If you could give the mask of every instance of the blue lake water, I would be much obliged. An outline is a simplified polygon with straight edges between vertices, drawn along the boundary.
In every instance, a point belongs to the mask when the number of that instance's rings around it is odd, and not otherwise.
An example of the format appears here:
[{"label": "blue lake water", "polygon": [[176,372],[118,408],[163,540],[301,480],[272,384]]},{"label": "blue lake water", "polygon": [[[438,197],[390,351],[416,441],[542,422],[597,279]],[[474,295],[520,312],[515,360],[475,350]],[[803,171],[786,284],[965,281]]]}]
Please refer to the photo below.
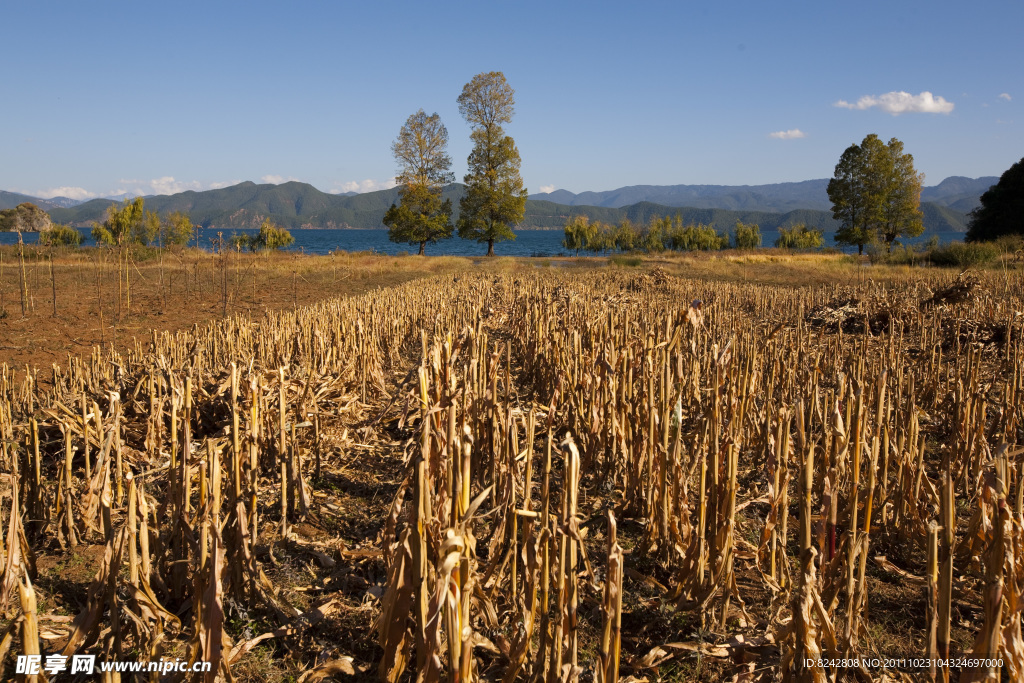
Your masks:
[{"label": "blue lake water", "polygon": [[[386,254],[417,253],[418,245],[399,244],[389,241],[387,229],[313,229],[291,231],[296,241],[289,249],[308,253],[325,254],[335,250],[355,251],[372,251]],[[495,243],[496,255],[517,256],[562,256],[573,255],[561,245],[564,235],[561,230],[520,230],[515,241]],[[426,255],[483,256],[486,252],[486,244],[456,238],[426,245]],[[214,229],[199,229],[198,246],[209,249],[218,232]],[[962,241],[964,233],[942,232],[937,234],[941,242]],[[778,231],[763,230],[762,243],[766,246],[773,245],[778,236]],[[17,244],[17,234],[0,232],[0,245]],[[25,244],[34,244],[38,239],[38,233],[23,233]],[[84,246],[95,245],[88,229],[80,229],[85,236]],[[226,237],[233,233],[257,234],[258,230],[221,231]],[[926,241],[930,234],[906,242],[915,243]],[[833,246],[832,235],[826,235],[826,243]],[[856,252],[856,248],[843,248],[849,252]]]}]

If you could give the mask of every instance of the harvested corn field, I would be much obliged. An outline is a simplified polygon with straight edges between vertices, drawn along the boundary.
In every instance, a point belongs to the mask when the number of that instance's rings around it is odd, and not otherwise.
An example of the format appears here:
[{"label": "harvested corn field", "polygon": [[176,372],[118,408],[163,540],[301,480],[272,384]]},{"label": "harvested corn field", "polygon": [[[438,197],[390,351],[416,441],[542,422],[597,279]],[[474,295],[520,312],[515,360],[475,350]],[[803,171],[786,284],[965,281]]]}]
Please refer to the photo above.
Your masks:
[{"label": "harvested corn field", "polygon": [[668,272],[589,271],[443,276],[253,319],[234,317],[186,332],[156,334],[124,355],[96,352],[54,372],[52,390],[6,367],[0,380],[2,496],[2,680],[13,677],[15,654],[94,654],[101,660],[211,662],[206,680],[564,681],[671,680],[1021,680],[1024,676],[1024,487],[1020,428],[1024,283],[1018,275],[800,288],[687,280]]}]

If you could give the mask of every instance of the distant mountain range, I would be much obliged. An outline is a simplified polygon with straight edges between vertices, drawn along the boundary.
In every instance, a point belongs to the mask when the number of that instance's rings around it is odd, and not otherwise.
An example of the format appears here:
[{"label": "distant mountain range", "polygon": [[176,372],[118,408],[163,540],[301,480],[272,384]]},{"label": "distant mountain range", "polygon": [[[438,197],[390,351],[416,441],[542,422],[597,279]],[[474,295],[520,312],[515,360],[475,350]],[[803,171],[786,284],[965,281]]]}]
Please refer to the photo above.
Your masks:
[{"label": "distant mountain range", "polygon": [[[0,210],[14,207],[21,203],[28,202],[32,203],[47,211],[54,208],[72,208],[89,200],[80,200],[62,196],[58,196],[44,199],[18,193],[4,191],[0,191]],[[120,201],[132,195],[125,193],[120,195],[109,196],[102,199]]]},{"label": "distant mountain range", "polygon": [[[831,203],[827,195],[828,178],[808,181],[748,186],[692,185],[653,186],[649,185],[631,186],[603,192],[584,192],[577,194],[564,190],[529,195],[530,199],[543,200],[574,206],[582,205],[618,208],[645,201],[673,207],[715,208],[742,211],[788,212],[797,209],[811,209],[830,212]],[[980,195],[998,181],[998,177],[984,177],[976,179],[961,177],[949,177],[936,186],[923,188],[921,202],[930,202],[967,214],[978,205]]]},{"label": "distant mountain range", "polygon": [[45,200],[47,203],[60,208],[69,208],[77,205],[83,202],[85,200],[78,200],[61,196],[52,197]]},{"label": "distant mountain range", "polygon": [[922,202],[933,202],[965,214],[971,212],[980,205],[980,196],[999,181],[999,177],[983,177],[975,179],[965,177],[953,176],[947,178],[935,186],[922,188]]},{"label": "distant mountain range", "polygon": [[42,199],[18,193],[4,191],[0,191],[0,210],[12,208],[22,203],[29,202],[47,211],[57,208],[62,208],[61,204],[46,199]]},{"label": "distant mountain range", "polygon": [[[826,192],[827,178],[793,183],[753,186],[678,185],[672,186],[632,186],[609,191],[573,193],[564,190],[530,195],[521,229],[560,229],[568,218],[579,215],[606,222],[617,222],[627,217],[634,222],[644,222],[653,216],[680,215],[685,223],[696,222],[715,225],[720,230],[730,229],[737,220],[771,229],[802,222],[832,232],[839,226],[832,218]],[[188,213],[196,223],[208,228],[238,229],[258,227],[265,217],[290,229],[313,228],[381,228],[384,211],[399,198],[397,188],[367,193],[327,194],[306,183],[258,184],[248,181],[227,188],[145,197],[146,209],[165,214],[176,210]],[[952,177],[922,191],[924,222],[928,232],[965,231],[967,220],[966,213],[977,206],[979,196],[999,179],[990,177],[976,179]],[[20,194],[0,191],[0,210],[29,200],[49,212],[53,221],[83,227],[102,220],[113,200],[105,198],[78,203],[67,198],[39,199]],[[456,207],[465,187],[455,183],[444,190]]]}]

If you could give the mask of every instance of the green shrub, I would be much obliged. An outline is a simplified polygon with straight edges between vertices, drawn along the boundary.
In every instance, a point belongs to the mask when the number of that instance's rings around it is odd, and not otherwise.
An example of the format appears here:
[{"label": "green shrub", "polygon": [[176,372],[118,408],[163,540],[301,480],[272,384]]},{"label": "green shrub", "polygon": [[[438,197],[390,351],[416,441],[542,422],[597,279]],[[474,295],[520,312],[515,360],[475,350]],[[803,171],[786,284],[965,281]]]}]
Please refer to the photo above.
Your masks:
[{"label": "green shrub", "polygon": [[958,242],[953,242],[937,247],[931,250],[927,256],[934,265],[941,266],[963,268],[978,266],[994,261],[1000,254],[1000,248],[993,242],[974,242],[970,243]]},{"label": "green shrub", "polygon": [[172,212],[160,225],[160,243],[166,246],[184,246],[190,241],[195,238],[198,227],[191,222],[189,215],[182,212]]},{"label": "green shrub", "polygon": [[1024,239],[1021,235],[1013,234],[1006,234],[997,239],[992,243],[1004,254],[1014,254],[1024,249]]},{"label": "green shrub", "polygon": [[927,241],[913,245],[896,242],[889,248],[882,242],[872,242],[867,245],[866,252],[872,264],[901,265],[912,266],[921,265],[928,260],[930,252],[939,246],[939,240],[937,235],[932,235]]},{"label": "green shrub", "polygon": [[94,241],[99,245],[111,246],[115,244],[115,238],[113,233],[106,227],[98,222],[94,222],[91,232],[91,235]]},{"label": "green shrub", "polygon": [[251,248],[251,237],[243,233],[233,233],[228,239],[228,243],[233,249],[240,250]]},{"label": "green shrub", "polygon": [[888,252],[883,244],[872,242],[866,246],[866,252],[871,263],[875,265],[881,264],[892,265],[908,265],[912,266],[922,262],[927,258],[927,252],[918,252],[904,244],[896,244]]},{"label": "green shrub", "polygon": [[780,236],[776,241],[775,246],[780,248],[802,250],[817,249],[824,246],[824,238],[822,230],[815,228],[809,228],[803,223],[793,225],[789,228],[783,227],[779,228]]},{"label": "green shrub", "polygon": [[125,247],[129,252],[133,261],[142,262],[153,260],[159,258],[163,251],[161,248],[154,245],[131,244]]},{"label": "green shrub", "polygon": [[56,224],[48,230],[41,232],[39,236],[39,243],[48,246],[58,247],[59,246],[68,246],[77,247],[83,242],[84,238],[81,232],[67,225]]},{"label": "green shrub", "polygon": [[738,249],[754,249],[760,247],[762,243],[762,238],[758,224],[747,224],[737,221],[734,231],[733,238],[734,247]]},{"label": "green shrub", "polygon": [[282,249],[290,245],[294,242],[294,238],[289,231],[282,227],[276,225],[267,219],[262,222],[259,233],[249,239],[248,243],[250,250],[254,251]]}]

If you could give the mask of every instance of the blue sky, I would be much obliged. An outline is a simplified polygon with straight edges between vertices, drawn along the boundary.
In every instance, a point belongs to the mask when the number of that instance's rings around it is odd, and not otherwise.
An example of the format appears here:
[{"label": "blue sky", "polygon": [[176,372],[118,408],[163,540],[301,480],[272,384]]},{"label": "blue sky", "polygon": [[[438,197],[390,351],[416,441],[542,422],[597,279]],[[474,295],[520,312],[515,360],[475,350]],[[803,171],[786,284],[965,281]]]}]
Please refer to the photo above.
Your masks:
[{"label": "blue sky", "polygon": [[930,186],[951,175],[999,175],[1024,155],[1024,40],[1024,2],[880,2],[558,3],[212,3],[0,2],[0,87],[0,189],[80,198],[124,192],[151,194],[223,186],[244,180],[273,182],[296,178],[329,192],[385,188],[397,171],[389,147],[408,116],[420,108],[440,114],[449,131],[454,170],[461,179],[469,149],[469,129],[458,113],[456,100],[464,84],[481,71],[502,70],[516,92],[516,118],[505,128],[520,146],[523,178],[530,192],[562,188],[577,192],[640,184],[759,184],[829,177],[843,149],[870,133],[902,139]]}]

